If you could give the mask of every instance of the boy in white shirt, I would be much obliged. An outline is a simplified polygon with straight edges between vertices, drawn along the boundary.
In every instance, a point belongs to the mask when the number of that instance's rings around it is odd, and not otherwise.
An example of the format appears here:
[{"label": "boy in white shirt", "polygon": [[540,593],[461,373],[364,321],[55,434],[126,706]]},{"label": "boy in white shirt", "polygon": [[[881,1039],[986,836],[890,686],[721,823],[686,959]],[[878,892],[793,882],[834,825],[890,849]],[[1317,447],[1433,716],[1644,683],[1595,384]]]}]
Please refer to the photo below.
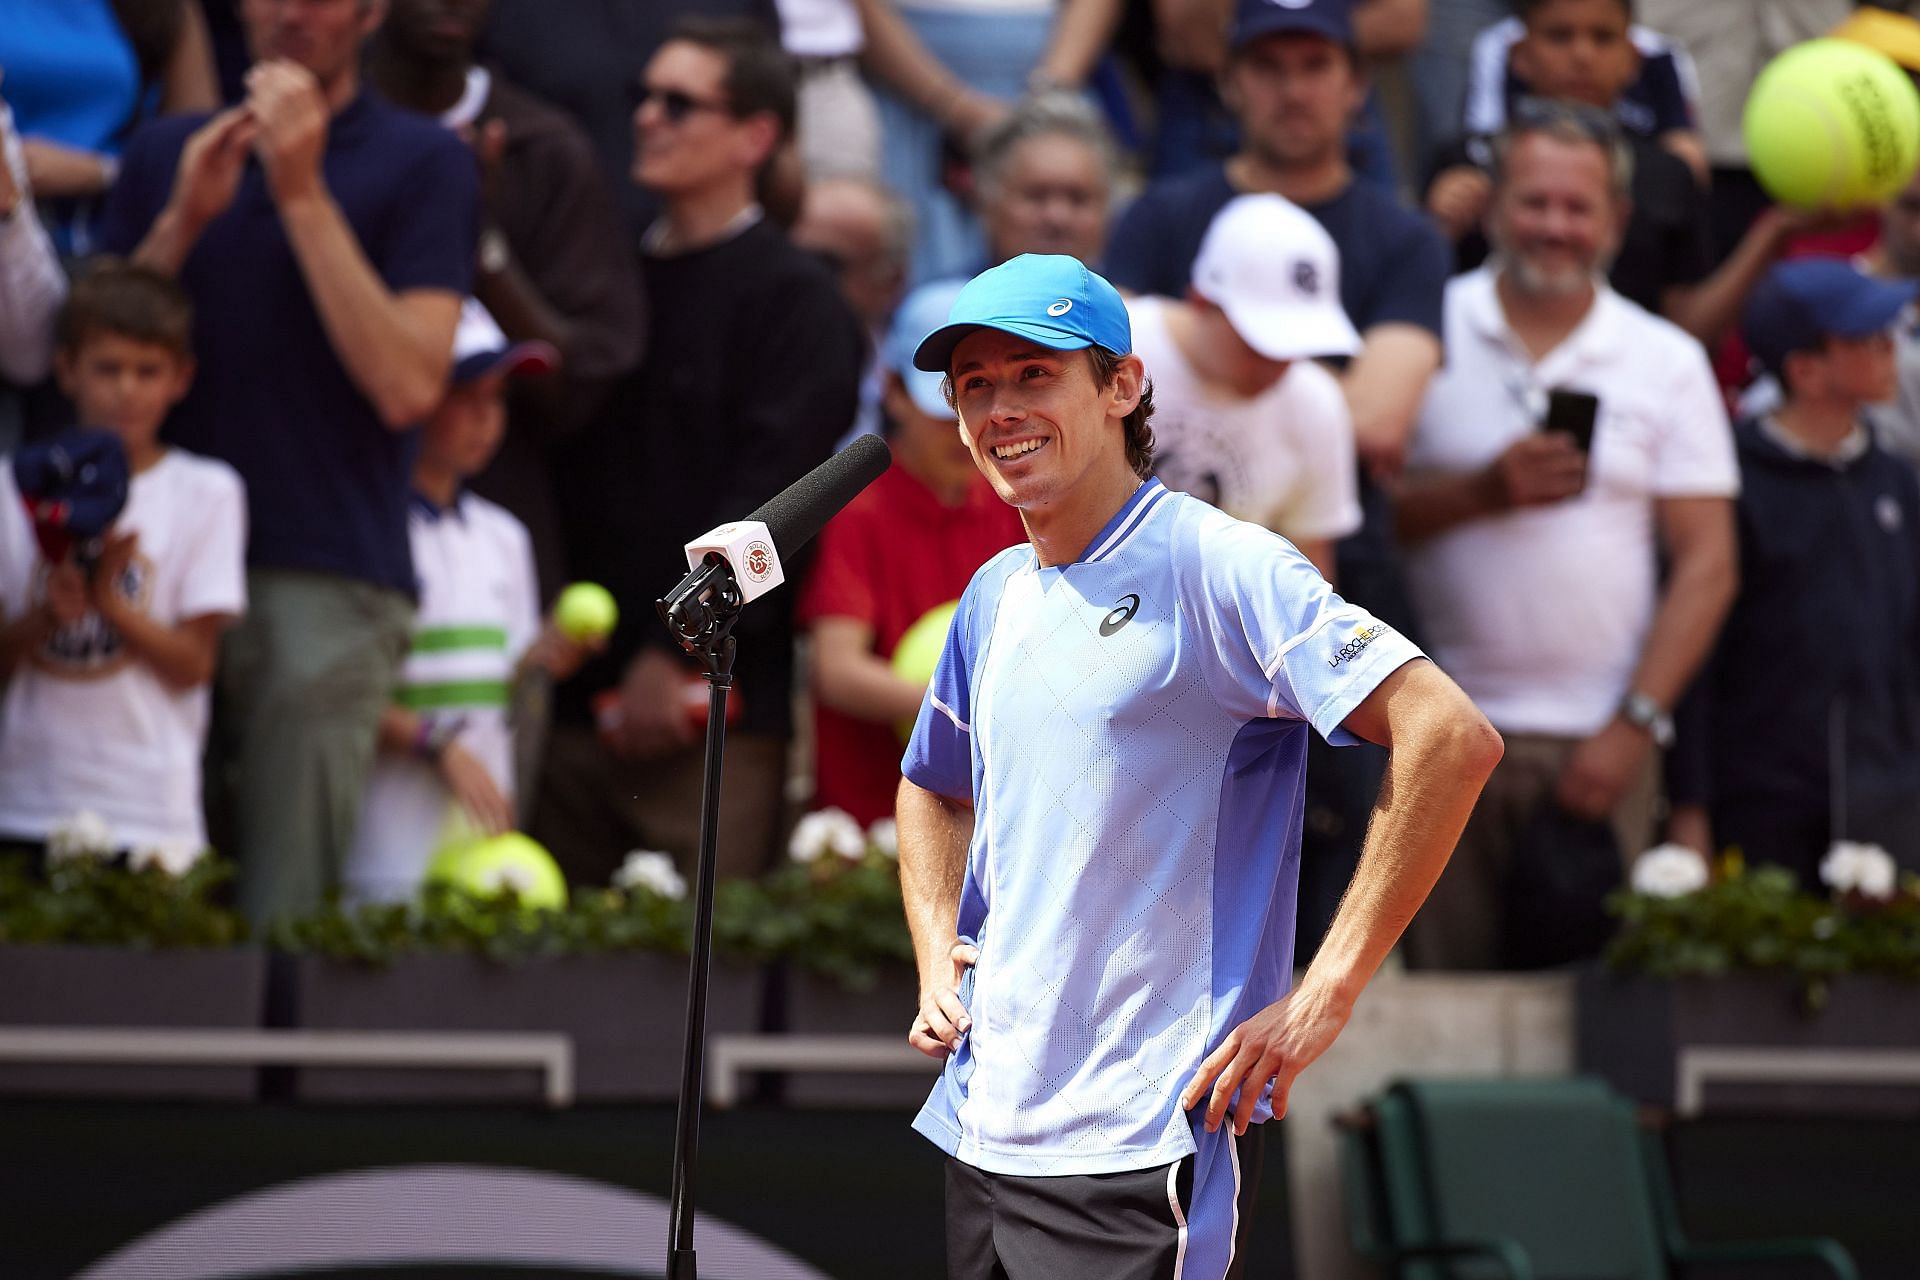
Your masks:
[{"label": "boy in white shirt", "polygon": [[175,282],[144,267],[101,261],[74,285],[59,319],[54,364],[59,383],[85,423],[118,437],[131,475],[127,501],[93,559],[67,549],[51,561],[38,543],[11,465],[0,466],[0,708],[0,836],[35,845],[81,810],[103,816],[117,849],[206,846],[200,767],[220,633],[245,613],[246,512],[242,482],[228,465],[161,444],[160,425],[193,378],[191,304]]},{"label": "boy in white shirt", "polygon": [[557,365],[558,353],[543,341],[511,345],[485,309],[469,299],[456,332],[452,386],[422,429],[408,526],[419,594],[412,641],[393,700],[381,718],[379,749],[343,882],[349,899],[403,901],[417,892],[433,854],[450,841],[514,829],[514,730],[509,713],[516,681],[534,669],[564,679],[590,651],[541,619],[530,537],[524,525],[502,507],[465,490],[466,482],[488,464],[505,436],[505,381],[516,374],[545,372]]}]

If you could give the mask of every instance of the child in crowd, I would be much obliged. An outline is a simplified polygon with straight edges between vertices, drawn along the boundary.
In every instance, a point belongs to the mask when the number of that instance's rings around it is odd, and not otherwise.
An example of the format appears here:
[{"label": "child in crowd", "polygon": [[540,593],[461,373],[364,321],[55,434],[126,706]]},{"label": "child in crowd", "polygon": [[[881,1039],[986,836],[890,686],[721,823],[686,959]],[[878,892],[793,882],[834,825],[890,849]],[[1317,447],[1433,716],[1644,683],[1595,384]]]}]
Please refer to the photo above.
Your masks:
[{"label": "child in crowd", "polygon": [[1672,830],[1698,849],[1739,845],[1748,861],[1784,865],[1811,886],[1831,841],[1843,839],[1881,843],[1908,869],[1920,870],[1920,486],[1911,467],[1884,451],[1863,422],[1864,406],[1891,398],[1895,379],[1892,328],[1915,299],[1916,283],[1875,280],[1841,258],[1804,258],[1777,266],[1754,291],[1743,320],[1747,345],[1781,384],[1779,407],[1735,426],[1741,474],[1738,514],[1740,588],[1713,655],[1680,719],[1681,746]]},{"label": "child in crowd", "polygon": [[545,342],[510,344],[490,315],[471,299],[463,310],[456,337],[451,388],[422,428],[409,525],[419,595],[414,630],[398,689],[380,721],[379,748],[344,880],[346,896],[359,900],[405,900],[417,892],[433,854],[448,842],[515,829],[514,730],[509,714],[515,683],[536,670],[564,679],[586,658],[588,647],[567,639],[550,620],[542,625],[530,536],[525,526],[505,509],[466,490],[466,483],[489,464],[506,431],[504,391],[508,377],[551,370],[558,353]]},{"label": "child in crowd", "polygon": [[915,370],[910,357],[923,335],[944,324],[961,281],[923,285],[898,307],[880,355],[885,381],[882,405],[894,458],[892,467],[824,527],[816,563],[802,590],[797,617],[812,639],[817,806],[842,808],[864,825],[893,814],[904,744],[896,726],[917,716],[926,682],[897,675],[889,661],[905,632],[928,611],[959,598],[976,570],[996,553],[1026,539],[1018,513],[999,498],[975,466],[942,388],[943,376]]},{"label": "child in crowd", "polygon": [[104,818],[115,848],[198,850],[206,845],[200,770],[220,633],[245,612],[246,508],[241,480],[227,464],[162,445],[158,434],[169,411],[185,395],[194,375],[191,303],[173,280],[143,267],[102,259],[73,286],[57,324],[54,372],[83,424],[117,436],[131,477],[125,506],[98,548],[70,548],[51,561],[37,541],[11,466],[0,467],[0,676],[7,680],[0,716],[0,836],[35,845],[83,810]]}]

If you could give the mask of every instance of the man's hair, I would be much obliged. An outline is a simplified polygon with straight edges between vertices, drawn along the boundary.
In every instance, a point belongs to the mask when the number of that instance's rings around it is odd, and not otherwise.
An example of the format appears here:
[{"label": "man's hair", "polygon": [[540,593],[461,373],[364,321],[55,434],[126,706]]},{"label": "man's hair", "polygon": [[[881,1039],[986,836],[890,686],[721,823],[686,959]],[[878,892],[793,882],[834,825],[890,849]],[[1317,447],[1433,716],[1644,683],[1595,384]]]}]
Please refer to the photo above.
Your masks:
[{"label": "man's hair", "polygon": [[[1557,1],[1555,0],[1515,0],[1514,11],[1524,21],[1530,18],[1539,10]],[[1630,24],[1636,16],[1634,0],[1615,0]]]},{"label": "man's hair", "polygon": [[1083,143],[1098,156],[1109,190],[1114,182],[1118,161],[1112,136],[1098,111],[1081,95],[1059,91],[1049,91],[1029,97],[983,135],[978,142],[975,159],[978,181],[990,199],[1000,181],[1013,150],[1023,143],[1036,137],[1060,135]]},{"label": "man's hair", "polygon": [[676,21],[667,39],[695,44],[722,57],[728,65],[723,83],[729,112],[735,119],[744,119],[763,112],[773,115],[779,124],[782,142],[793,134],[796,120],[797,74],[793,61],[762,23],[747,17],[718,18],[693,16]]},{"label": "man's hair", "polygon": [[[1140,401],[1123,421],[1127,459],[1135,474],[1144,480],[1153,475],[1153,458],[1155,443],[1150,421],[1154,408],[1152,382],[1143,375]],[[1106,348],[1096,345],[1087,349],[1096,384],[1103,387],[1111,385],[1115,379],[1122,356]]]},{"label": "man's hair", "polygon": [[105,256],[96,258],[73,283],[56,323],[55,339],[59,350],[74,354],[88,339],[106,334],[160,346],[183,360],[192,357],[193,309],[187,293],[172,278],[147,267]]},{"label": "man's hair", "polygon": [[1493,139],[1491,177],[1495,189],[1505,185],[1513,150],[1524,136],[1542,135],[1567,144],[1597,146],[1607,159],[1610,194],[1619,199],[1630,198],[1633,176],[1633,154],[1622,130],[1611,114],[1583,104],[1551,99],[1525,98],[1518,103],[1507,127]]}]

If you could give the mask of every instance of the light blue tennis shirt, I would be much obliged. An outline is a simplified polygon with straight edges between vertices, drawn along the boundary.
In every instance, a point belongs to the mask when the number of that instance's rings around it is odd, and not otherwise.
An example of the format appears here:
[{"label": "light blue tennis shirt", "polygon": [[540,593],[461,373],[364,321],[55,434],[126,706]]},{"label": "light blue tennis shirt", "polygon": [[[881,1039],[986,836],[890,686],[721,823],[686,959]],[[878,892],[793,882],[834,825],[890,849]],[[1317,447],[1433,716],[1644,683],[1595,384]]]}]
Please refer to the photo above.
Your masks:
[{"label": "light blue tennis shirt", "polygon": [[[1285,993],[1290,979],[1308,725],[1336,744],[1355,741],[1339,725],[1384,678],[1420,653],[1408,640],[1339,596],[1285,539],[1148,480],[1074,563],[1043,569],[1029,546],[1010,548],[979,570],[964,594],[903,761],[904,776],[926,790],[974,802],[975,820],[956,932],[979,943],[979,959],[961,990],[972,1024],[914,1125],[950,1155],[989,1172],[1025,1175],[1093,1174],[1144,1168],[1194,1154],[1199,1111],[1183,1113],[1176,1097],[1206,1055],[1238,1023]],[[1255,1119],[1272,1117],[1264,1096]]]}]

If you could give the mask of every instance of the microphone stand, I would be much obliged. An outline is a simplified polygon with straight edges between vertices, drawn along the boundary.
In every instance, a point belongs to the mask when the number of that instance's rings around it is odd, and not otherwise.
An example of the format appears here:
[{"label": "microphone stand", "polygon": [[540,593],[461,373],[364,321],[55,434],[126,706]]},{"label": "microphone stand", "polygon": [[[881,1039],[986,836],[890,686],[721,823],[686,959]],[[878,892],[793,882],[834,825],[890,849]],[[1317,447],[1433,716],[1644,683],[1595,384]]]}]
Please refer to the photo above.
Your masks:
[{"label": "microphone stand", "polygon": [[700,568],[656,604],[659,613],[684,649],[702,662],[710,689],[688,1001],[671,1186],[667,1280],[698,1280],[693,1236],[693,1175],[702,1100],[705,1020],[711,948],[717,827],[727,704],[737,643],[731,633],[745,602],[730,567],[720,555],[709,553]]}]

